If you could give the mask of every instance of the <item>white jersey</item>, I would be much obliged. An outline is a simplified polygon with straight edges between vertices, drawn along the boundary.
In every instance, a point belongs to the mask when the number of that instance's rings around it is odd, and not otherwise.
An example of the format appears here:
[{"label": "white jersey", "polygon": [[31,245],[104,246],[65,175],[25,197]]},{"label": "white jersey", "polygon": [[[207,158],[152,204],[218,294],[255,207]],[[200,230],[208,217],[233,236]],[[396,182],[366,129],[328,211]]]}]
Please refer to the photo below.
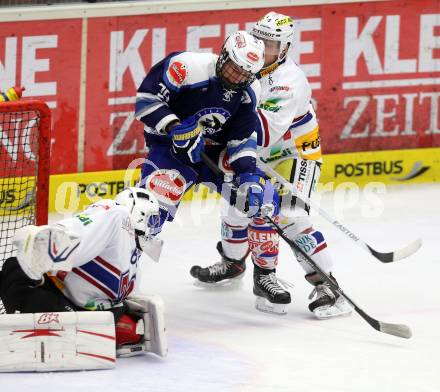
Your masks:
[{"label": "white jersey", "polygon": [[292,155],[305,159],[321,161],[319,128],[311,102],[311,88],[304,73],[292,59],[288,57],[281,65],[275,64],[268,67],[262,71],[260,80],[261,88],[261,94],[258,112],[263,132],[259,145],[258,156],[267,159],[281,153]]},{"label": "white jersey", "polygon": [[77,306],[91,310],[101,310],[111,308],[125,299],[133,289],[136,277],[137,263],[142,252],[137,249],[132,225],[128,209],[124,206],[116,204],[113,200],[103,200],[89,206],[85,211],[70,218],[59,221],[55,226],[66,228],[78,234],[80,238],[80,243],[70,272],[58,271],[52,271],[49,275],[60,290]]}]

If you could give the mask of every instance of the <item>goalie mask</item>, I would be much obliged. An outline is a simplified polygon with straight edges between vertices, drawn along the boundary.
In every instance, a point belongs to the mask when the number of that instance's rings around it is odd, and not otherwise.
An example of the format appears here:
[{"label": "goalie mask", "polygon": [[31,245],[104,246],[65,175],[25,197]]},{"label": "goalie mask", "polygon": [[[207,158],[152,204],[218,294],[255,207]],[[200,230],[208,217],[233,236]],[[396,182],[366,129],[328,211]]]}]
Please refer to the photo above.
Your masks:
[{"label": "goalie mask", "polygon": [[130,213],[130,215],[135,231],[137,244],[139,248],[143,249],[143,244],[155,235],[160,227],[159,204],[158,202],[152,193],[142,188],[133,187],[129,187],[118,194],[115,199],[116,202],[127,207]]},{"label": "goalie mask", "polygon": [[294,32],[293,19],[288,16],[274,12],[269,12],[253,26],[251,34],[265,43],[266,49],[266,56],[273,56],[274,60],[268,64],[264,64],[265,67],[271,65],[271,63],[283,61],[293,40]]},{"label": "goalie mask", "polygon": [[256,77],[256,73],[259,72],[264,64],[264,43],[260,40],[243,31],[237,31],[229,36],[226,40],[222,48],[216,64],[216,75],[220,80],[224,88],[229,89],[239,89],[244,88],[252,83]]}]

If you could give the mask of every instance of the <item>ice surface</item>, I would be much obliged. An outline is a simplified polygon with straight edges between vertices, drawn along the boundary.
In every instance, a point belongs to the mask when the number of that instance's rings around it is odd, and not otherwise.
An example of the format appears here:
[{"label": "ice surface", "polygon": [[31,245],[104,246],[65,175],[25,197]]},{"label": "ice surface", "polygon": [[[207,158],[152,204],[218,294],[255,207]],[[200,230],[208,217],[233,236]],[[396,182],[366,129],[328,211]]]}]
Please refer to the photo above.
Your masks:
[{"label": "ice surface", "polygon": [[[116,370],[41,374],[0,374],[0,391],[46,392],[99,391],[236,392],[340,392],[387,391],[410,392],[440,392],[440,203],[440,184],[391,187],[372,204],[373,199],[363,192],[356,206],[349,208],[353,200],[346,194],[329,194],[323,197],[321,206],[334,214],[343,213],[339,218],[350,228],[378,250],[387,251],[403,246],[417,237],[422,237],[424,244],[416,255],[396,263],[382,264],[339,233],[318,216],[314,222],[325,234],[334,256],[334,273],[343,289],[370,315],[382,321],[408,324],[413,332],[413,339],[405,340],[377,332],[356,315],[338,319],[320,321],[313,318],[307,308],[310,287],[303,277],[304,273],[286,246],[282,244],[278,275],[294,284],[292,303],[286,316],[270,315],[255,311],[250,264],[241,286],[217,290],[195,287],[188,271],[193,264],[206,265],[219,260],[214,248],[219,234],[217,209],[209,204],[201,206],[207,213],[199,216],[191,205],[182,205],[175,222],[165,228],[162,236],[166,243],[160,263],[144,260],[140,285],[141,291],[162,295],[166,305],[166,316],[169,341],[169,356],[165,359],[149,356],[118,360]],[[382,205],[385,209],[378,217]]]}]

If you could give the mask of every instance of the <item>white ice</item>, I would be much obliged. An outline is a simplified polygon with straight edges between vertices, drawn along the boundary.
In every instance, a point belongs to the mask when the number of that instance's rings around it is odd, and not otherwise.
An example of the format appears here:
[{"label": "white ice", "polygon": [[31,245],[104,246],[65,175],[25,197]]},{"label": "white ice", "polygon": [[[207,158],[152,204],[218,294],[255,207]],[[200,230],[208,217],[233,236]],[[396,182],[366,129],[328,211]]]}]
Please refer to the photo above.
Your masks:
[{"label": "white ice", "polygon": [[206,213],[200,216],[192,205],[182,205],[175,222],[165,228],[162,236],[166,243],[160,264],[147,261],[143,264],[140,288],[146,293],[160,294],[165,302],[170,355],[164,360],[152,355],[118,360],[116,370],[41,374],[0,374],[0,391],[43,392],[97,391],[110,392],[152,391],[177,392],[303,392],[369,392],[373,391],[420,392],[440,392],[440,229],[440,184],[392,186],[373,204],[364,191],[358,203],[348,194],[327,194],[323,198],[321,206],[342,218],[344,223],[377,249],[387,251],[401,247],[420,236],[424,241],[419,252],[408,259],[390,264],[382,264],[342,235],[318,216],[314,224],[323,231],[332,250],[335,264],[334,273],[343,289],[363,309],[372,316],[382,321],[408,324],[414,333],[412,339],[406,340],[377,332],[356,314],[344,318],[321,321],[314,319],[307,308],[310,287],[303,277],[304,273],[285,244],[281,246],[278,275],[294,284],[292,303],[286,316],[269,315],[255,310],[252,289],[252,270],[250,262],[241,287],[215,290],[195,287],[188,271],[193,264],[207,265],[219,260],[215,248],[219,231],[216,206],[209,214],[210,205],[201,206]]}]

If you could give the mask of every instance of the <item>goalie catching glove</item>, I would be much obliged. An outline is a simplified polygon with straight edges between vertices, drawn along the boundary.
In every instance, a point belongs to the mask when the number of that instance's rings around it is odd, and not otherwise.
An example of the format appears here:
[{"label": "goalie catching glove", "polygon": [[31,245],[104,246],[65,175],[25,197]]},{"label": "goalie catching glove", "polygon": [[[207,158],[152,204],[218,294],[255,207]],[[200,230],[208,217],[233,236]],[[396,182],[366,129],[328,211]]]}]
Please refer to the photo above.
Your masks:
[{"label": "goalie catching glove", "polygon": [[71,271],[75,252],[80,243],[79,236],[71,231],[61,227],[51,226],[39,226],[29,225],[17,230],[14,236],[13,243],[17,250],[17,259],[22,269],[30,279],[38,281],[42,279],[43,274],[51,270]]}]

